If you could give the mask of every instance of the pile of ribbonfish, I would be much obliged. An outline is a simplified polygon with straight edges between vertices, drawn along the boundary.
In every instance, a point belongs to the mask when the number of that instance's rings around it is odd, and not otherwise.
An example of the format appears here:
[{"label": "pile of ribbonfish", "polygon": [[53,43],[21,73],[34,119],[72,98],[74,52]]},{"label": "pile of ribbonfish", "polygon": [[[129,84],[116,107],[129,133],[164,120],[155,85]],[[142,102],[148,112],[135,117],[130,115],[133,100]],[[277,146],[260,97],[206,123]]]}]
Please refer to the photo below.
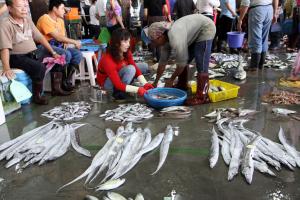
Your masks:
[{"label": "pile of ribbonfish", "polygon": [[191,108],[186,106],[170,106],[172,107],[167,107],[162,109],[160,112],[159,116],[167,118],[184,119],[190,116],[191,114]]},{"label": "pile of ribbonfish", "polygon": [[[252,183],[254,169],[262,173],[272,176],[276,176],[276,174],[268,167],[271,166],[278,171],[282,168],[283,165],[293,171],[296,166],[300,167],[300,153],[294,147],[289,144],[281,127],[280,128],[278,136],[281,144],[274,142],[269,139],[264,137],[259,133],[244,127],[244,123],[248,122],[248,119],[239,117],[222,117],[222,111],[228,112],[227,108],[222,110],[217,111],[217,115],[210,114],[205,117],[217,117],[216,127],[221,134],[219,135],[214,127],[212,128],[211,148],[211,152],[209,160],[210,166],[212,169],[217,163],[220,150],[225,164],[229,166],[228,175],[228,180],[230,181],[241,171],[245,178],[248,184]],[[252,113],[248,109],[248,114]]]},{"label": "pile of ribbonfish", "polygon": [[164,93],[157,93],[159,94],[154,94],[150,95],[151,97],[155,99],[166,100],[171,100],[178,99],[179,97],[175,95],[172,95]]},{"label": "pile of ribbonfish", "polygon": [[282,108],[273,108],[272,111],[275,114],[281,116],[287,116],[295,120],[296,120],[300,121],[300,116],[295,114],[297,113],[296,111]]},{"label": "pile of ribbonfish", "polygon": [[65,121],[76,120],[82,119],[84,117],[89,113],[91,109],[91,105],[89,103],[82,101],[78,102],[65,102],[61,103],[61,106],[57,106],[52,109],[48,111],[43,113],[42,116],[46,117],[50,119],[57,120],[61,120]]},{"label": "pile of ribbonfish", "polygon": [[0,147],[0,160],[4,159],[9,160],[5,166],[7,168],[8,168],[19,163],[21,164],[21,168],[25,168],[36,163],[40,166],[48,161],[52,161],[64,155],[69,149],[70,145],[79,153],[86,156],[91,157],[91,155],[89,151],[80,147],[76,139],[75,130],[84,125],[85,124],[63,124],[52,121],[47,124],[34,129],[14,139],[4,143]]},{"label": "pile of ribbonfish", "polygon": [[[164,72],[163,73],[158,82],[157,87],[164,87],[165,83],[166,80],[170,78],[171,78],[171,77],[174,72],[176,68],[176,65],[167,65]],[[153,81],[156,79],[157,74],[155,73],[150,77],[150,81],[154,82]],[[153,71],[156,71],[158,67],[158,63],[150,67]]]},{"label": "pile of ribbonfish", "polygon": [[230,69],[234,69],[233,74],[233,76],[235,79],[242,80],[246,79],[247,75],[246,70],[245,72],[244,67],[248,65],[244,58],[240,55],[232,54],[234,55],[228,54],[230,55],[219,53],[214,53],[216,54],[212,54],[212,58],[217,64],[216,66],[217,68],[210,69],[210,78],[223,77],[221,76],[227,74],[219,70],[220,69],[225,70],[223,71]]},{"label": "pile of ribbonfish", "polygon": [[103,118],[107,121],[113,121],[125,123],[126,122],[140,123],[144,120],[152,118],[154,116],[152,113],[152,109],[143,104],[137,103],[135,104],[120,104],[118,108],[111,110],[106,110],[103,115],[102,113],[99,118]]},{"label": "pile of ribbonfish", "polygon": [[142,194],[140,193],[138,193],[134,199],[132,198],[126,198],[120,194],[119,194],[115,192],[109,192],[108,191],[107,196],[104,197],[103,200],[144,200],[144,198]]},{"label": "pile of ribbonfish", "polygon": [[279,70],[283,70],[287,68],[292,66],[291,63],[288,58],[292,56],[293,55],[287,55],[287,59],[286,59],[283,61],[277,56],[273,54],[270,54],[266,56],[266,61],[264,65],[264,67],[273,68]]},{"label": "pile of ribbonfish", "polygon": [[239,57],[240,56],[236,54],[232,54],[216,53],[212,53],[211,56],[212,60],[213,60],[218,63],[229,62],[234,61],[238,61]]},{"label": "pile of ribbonfish", "polygon": [[292,53],[286,53],[286,61],[291,62],[289,63],[294,63],[298,53],[296,52]]},{"label": "pile of ribbonfish", "polygon": [[119,187],[125,183],[125,179],[121,177],[131,170],[140,160],[144,154],[152,151],[160,145],[160,157],[158,167],[152,175],[157,173],[164,163],[167,157],[170,143],[172,142],[174,133],[172,126],[168,125],[164,133],[160,133],[152,139],[152,135],[150,129],[146,128],[144,129],[140,128],[134,129],[131,122],[124,126],[120,126],[115,133],[110,129],[106,129],[106,135],[108,139],[107,143],[103,147],[95,156],[91,164],[79,177],[59,188],[58,191],[75,182],[86,177],[85,184],[92,184],[99,176],[103,172],[107,169],[105,176],[97,186],[93,188],[97,191],[104,190],[111,190]]}]

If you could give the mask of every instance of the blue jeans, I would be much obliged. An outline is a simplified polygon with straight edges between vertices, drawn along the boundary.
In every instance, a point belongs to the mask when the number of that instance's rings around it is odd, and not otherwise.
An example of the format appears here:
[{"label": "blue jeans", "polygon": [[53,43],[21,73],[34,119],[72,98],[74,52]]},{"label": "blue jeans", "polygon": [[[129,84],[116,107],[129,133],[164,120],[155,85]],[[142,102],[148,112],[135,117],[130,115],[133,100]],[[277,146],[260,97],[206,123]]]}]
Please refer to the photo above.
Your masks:
[{"label": "blue jeans", "polygon": [[[135,76],[136,72],[135,66],[129,65],[124,67],[119,71],[119,75],[121,80],[124,84],[129,85],[131,84]],[[145,63],[136,63],[137,67],[141,70],[142,74],[143,74],[147,73],[148,69],[148,65]],[[112,90],[114,86],[109,77],[105,79],[104,88],[106,90]]]},{"label": "blue jeans", "polygon": [[[80,62],[82,58],[82,54],[81,54],[80,50],[73,48],[69,48],[65,49],[53,46],[52,47],[54,51],[55,51],[60,55],[65,55],[66,57],[66,63],[69,64],[79,65]],[[41,45],[38,46],[39,55],[41,55],[38,57],[43,58],[49,56],[51,56],[47,49]]]},{"label": "blue jeans", "polygon": [[251,9],[250,8],[248,19],[248,25],[249,43],[249,47],[251,51],[251,53],[256,53],[267,52],[268,48],[268,37],[272,21],[273,15],[273,9],[272,5],[269,5],[265,6],[258,6]]},{"label": "blue jeans", "polygon": [[194,57],[195,59],[197,71],[197,72],[202,73],[208,73],[209,62],[211,54],[211,51],[213,40],[206,40],[208,41],[203,41],[195,43],[190,46],[189,47],[189,62],[191,62]]}]

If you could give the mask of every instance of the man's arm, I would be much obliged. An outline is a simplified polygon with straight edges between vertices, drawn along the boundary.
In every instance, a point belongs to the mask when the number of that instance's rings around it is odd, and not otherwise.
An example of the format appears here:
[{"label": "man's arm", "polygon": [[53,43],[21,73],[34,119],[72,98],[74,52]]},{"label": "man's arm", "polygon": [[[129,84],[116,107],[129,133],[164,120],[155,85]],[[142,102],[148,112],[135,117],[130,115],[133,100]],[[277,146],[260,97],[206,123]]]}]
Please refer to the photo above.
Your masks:
[{"label": "man's arm", "polygon": [[167,4],[164,4],[163,8],[164,10],[165,15],[167,20],[170,22],[172,21],[171,16],[169,12],[169,10]]},{"label": "man's arm", "polygon": [[38,40],[40,41],[36,41],[45,47],[48,51],[48,52],[52,53],[50,54],[55,58],[59,57],[59,56],[53,49],[47,40],[43,37],[40,37],[42,38]]},{"label": "man's arm", "polygon": [[250,5],[250,0],[242,0],[241,3],[240,8],[239,10],[240,14],[237,25],[237,30],[241,32],[242,30],[241,28],[243,20],[247,12]]},{"label": "man's arm", "polygon": [[153,84],[154,87],[157,87],[157,85],[165,70],[166,66],[165,64],[159,64],[158,69],[157,67],[157,72],[155,80]]},{"label": "man's arm", "polygon": [[149,12],[148,7],[149,9],[149,4],[148,0],[144,0],[144,12],[143,21],[144,25],[147,25],[148,23],[148,18]]},{"label": "man's arm", "polygon": [[241,5],[240,10],[240,16],[238,20],[237,26],[237,30],[241,32],[242,30],[241,26],[242,26],[243,19],[245,16],[248,10],[249,6],[245,6]]},{"label": "man's arm", "polygon": [[11,70],[9,62],[10,57],[9,54],[9,49],[2,49],[1,52],[1,59],[3,66],[3,71],[1,75],[5,75],[8,79],[13,79],[14,77],[14,72]]},{"label": "man's arm", "polygon": [[49,34],[49,35],[59,42],[71,44],[74,44],[76,48],[80,49],[81,48],[81,44],[80,41],[74,40],[69,38],[57,33],[52,32],[50,33]]},{"label": "man's arm", "polygon": [[229,3],[230,2],[226,2],[225,5],[228,10],[229,10],[233,17],[236,17],[238,15],[236,13],[232,8]]},{"label": "man's arm", "polygon": [[173,84],[176,78],[177,77],[182,73],[186,66],[187,65],[177,65],[175,70],[171,77],[168,81],[166,81],[165,87],[173,87]]},{"label": "man's arm", "polygon": [[273,0],[273,4],[272,2],[273,8],[273,21],[271,22],[276,23],[277,21],[277,17],[278,19],[277,12],[279,1],[280,0]]},{"label": "man's arm", "polygon": [[146,8],[144,8],[144,13],[143,20],[144,24],[148,24],[145,22],[148,22],[148,9]]}]

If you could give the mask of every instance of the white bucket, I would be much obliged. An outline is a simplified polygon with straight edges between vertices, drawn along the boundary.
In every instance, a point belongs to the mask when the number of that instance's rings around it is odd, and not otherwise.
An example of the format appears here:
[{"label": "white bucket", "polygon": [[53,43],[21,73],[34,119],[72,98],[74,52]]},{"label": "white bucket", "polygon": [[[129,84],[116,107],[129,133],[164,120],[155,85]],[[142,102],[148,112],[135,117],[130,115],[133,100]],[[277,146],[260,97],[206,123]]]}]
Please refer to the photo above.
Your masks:
[{"label": "white bucket", "polygon": [[0,125],[4,124],[6,122],[4,110],[2,103],[1,96],[0,99]]}]

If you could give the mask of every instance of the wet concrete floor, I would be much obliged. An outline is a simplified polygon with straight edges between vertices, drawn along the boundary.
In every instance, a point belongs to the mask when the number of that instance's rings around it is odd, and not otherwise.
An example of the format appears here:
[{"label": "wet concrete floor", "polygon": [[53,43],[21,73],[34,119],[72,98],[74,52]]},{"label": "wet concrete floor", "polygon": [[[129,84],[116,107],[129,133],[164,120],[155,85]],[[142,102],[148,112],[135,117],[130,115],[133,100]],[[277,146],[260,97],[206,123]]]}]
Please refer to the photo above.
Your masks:
[{"label": "wet concrete floor", "polygon": [[[180,135],[174,138],[167,160],[157,175],[151,177],[150,173],[154,171],[158,163],[159,155],[158,150],[143,157],[137,166],[125,175],[126,184],[115,191],[127,197],[133,197],[139,192],[143,194],[146,200],[160,200],[169,195],[173,188],[182,197],[177,199],[196,200],[231,200],[235,199],[254,200],[295,200],[300,199],[300,170],[298,167],[294,172],[284,168],[280,172],[276,172],[278,177],[272,178],[255,171],[252,185],[248,185],[240,173],[233,181],[227,182],[227,176],[228,168],[220,157],[215,169],[209,169],[208,159],[210,144],[210,133],[208,132],[213,126],[202,116],[217,108],[226,107],[255,109],[261,111],[245,126],[260,132],[266,137],[278,142],[277,137],[279,126],[283,126],[291,142],[300,150],[299,140],[300,134],[300,123],[287,117],[278,117],[271,112],[272,107],[279,107],[291,109],[300,112],[300,106],[274,106],[267,104],[262,104],[261,98],[263,94],[272,90],[273,86],[278,84],[278,79],[287,73],[270,69],[266,69],[258,73],[249,73],[247,79],[243,82],[238,82],[228,78],[222,79],[240,85],[239,97],[235,99],[193,107],[193,112],[190,118],[178,120],[172,119],[164,119],[156,117],[135,126],[149,127],[154,135],[163,131],[168,124],[180,126]],[[64,156],[54,161],[41,166],[31,166],[18,175],[13,168],[7,169],[3,168],[6,162],[1,161],[0,176],[6,180],[1,185],[0,199],[11,200],[82,200],[87,193],[102,199],[104,193],[95,193],[91,190],[85,189],[83,185],[84,180],[75,183],[57,194],[55,193],[58,188],[81,174],[91,164],[91,159],[80,155],[72,149]],[[1,126],[1,143],[19,136],[25,129],[29,130],[37,126],[45,124],[49,121],[39,115],[64,101],[89,101],[89,97],[96,91],[88,86],[80,86],[76,93],[66,97],[52,97],[48,106],[28,105],[7,117],[7,123]],[[85,119],[79,121],[89,123],[78,130],[81,145],[91,151],[94,156],[107,140],[104,133],[106,127],[116,130],[120,123],[114,122],[107,122],[97,117],[106,110],[117,107],[117,102],[107,101],[103,103],[93,103],[93,109]]]}]

